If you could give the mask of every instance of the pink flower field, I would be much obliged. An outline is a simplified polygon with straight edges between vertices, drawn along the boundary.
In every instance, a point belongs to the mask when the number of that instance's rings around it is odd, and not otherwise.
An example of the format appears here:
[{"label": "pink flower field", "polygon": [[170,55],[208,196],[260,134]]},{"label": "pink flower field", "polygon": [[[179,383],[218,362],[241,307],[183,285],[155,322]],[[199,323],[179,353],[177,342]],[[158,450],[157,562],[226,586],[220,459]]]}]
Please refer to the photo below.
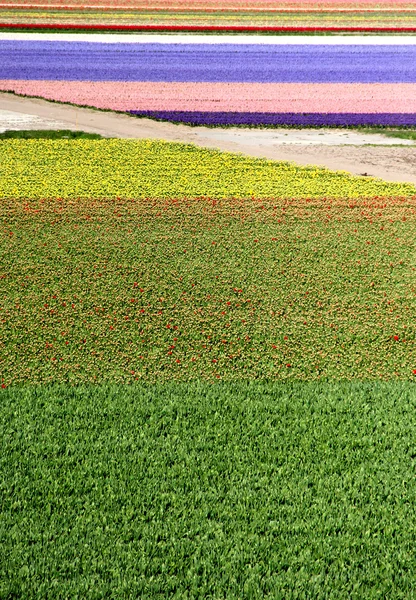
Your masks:
[{"label": "pink flower field", "polygon": [[410,83],[387,84],[301,83],[217,83],[195,82],[110,82],[19,80],[0,80],[0,89],[30,96],[40,96],[51,100],[120,111],[143,110],[167,110],[253,112],[273,112],[383,113],[387,112],[416,113],[416,84]]},{"label": "pink flower field", "polygon": [[142,110],[169,110],[249,112],[275,112],[382,113],[387,112],[416,113],[416,83],[385,84],[343,83],[242,83],[169,82],[57,81],[0,80],[0,89],[30,96],[40,96],[47,99],[119,111]]}]

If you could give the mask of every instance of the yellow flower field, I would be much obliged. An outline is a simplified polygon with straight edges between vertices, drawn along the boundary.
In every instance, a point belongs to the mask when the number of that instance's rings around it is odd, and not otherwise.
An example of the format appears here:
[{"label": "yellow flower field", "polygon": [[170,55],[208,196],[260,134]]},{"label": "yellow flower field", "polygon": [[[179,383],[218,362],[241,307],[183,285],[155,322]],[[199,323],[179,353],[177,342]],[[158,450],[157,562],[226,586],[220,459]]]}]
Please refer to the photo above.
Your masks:
[{"label": "yellow flower field", "polygon": [[17,140],[4,141],[0,146],[1,177],[0,182],[0,197],[11,198],[113,198],[119,197],[136,198],[182,198],[187,197],[236,198],[255,197],[294,198],[350,198],[384,196],[416,196],[416,187],[409,184],[394,184],[371,178],[353,177],[344,172],[334,172],[321,168],[296,166],[292,164],[246,157],[184,144],[144,140]]}]

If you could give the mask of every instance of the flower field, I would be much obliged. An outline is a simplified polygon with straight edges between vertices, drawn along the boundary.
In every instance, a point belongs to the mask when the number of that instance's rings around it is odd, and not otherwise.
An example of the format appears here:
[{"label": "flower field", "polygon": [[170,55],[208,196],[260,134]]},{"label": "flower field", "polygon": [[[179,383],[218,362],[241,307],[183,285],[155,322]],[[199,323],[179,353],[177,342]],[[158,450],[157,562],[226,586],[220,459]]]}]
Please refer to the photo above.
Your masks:
[{"label": "flower field", "polygon": [[90,42],[69,36],[49,39],[22,37],[5,34],[5,38],[0,39],[0,89],[25,95],[38,96],[53,100],[195,125],[223,125],[368,126],[416,126],[416,44],[374,37],[361,43],[350,37],[348,43],[329,38],[314,39],[313,43],[307,42],[287,43],[285,39],[265,37],[254,41],[224,40],[219,36],[206,42],[187,36],[162,36],[153,42],[148,38],[111,43],[106,35],[101,43],[99,34]]},{"label": "flower field", "polygon": [[[121,599],[171,597],[292,598],[295,590],[309,598],[410,597],[415,584],[413,561],[414,470],[416,347],[415,245],[416,187],[206,150],[189,145],[130,140],[16,140],[0,142],[0,386],[2,560],[0,564],[0,595],[6,598],[76,597]],[[383,564],[404,576],[383,577]]]},{"label": "flower field", "polygon": [[3,175],[0,185],[3,212],[2,305],[2,383],[7,386],[28,382],[73,381],[79,382],[190,379],[276,378],[285,380],[332,379],[413,379],[416,366],[415,334],[412,323],[416,308],[413,287],[415,282],[414,239],[416,189],[410,185],[386,183],[313,168],[307,168],[162,142],[118,141],[38,141],[10,140],[1,143]]},{"label": "flower field", "polygon": [[[377,600],[414,598],[416,583],[414,551],[416,426],[416,186],[256,158],[159,140],[86,139],[82,132],[34,132],[31,140],[20,130],[15,139],[0,139],[0,598],[5,600],[181,598]],[[0,91],[193,125],[416,127],[416,43],[407,36],[200,36],[19,33],[0,32]],[[143,27],[238,31],[241,26],[310,29],[416,28],[415,3],[402,0],[282,0],[188,0],[121,0],[4,1],[0,2],[0,27]]]},{"label": "flower field", "polygon": [[[415,241],[416,187],[212,151],[188,145],[132,140],[16,140],[0,142],[0,374],[0,452],[2,541],[0,568],[0,595],[5,598],[81,598],[236,597],[240,598],[315,597],[342,598],[411,597],[415,584],[413,565],[414,469],[416,350]],[[400,576],[383,577],[385,564]]]},{"label": "flower field", "polygon": [[90,27],[99,25],[100,27],[123,26],[174,28],[181,29],[192,27],[199,27],[206,30],[232,27],[241,28],[253,27],[268,29],[288,28],[307,29],[312,28],[356,30],[361,28],[374,29],[416,29],[416,9],[413,2],[375,2],[319,2],[315,1],[289,2],[282,1],[276,2],[223,2],[209,0],[202,2],[193,1],[187,2],[125,2],[121,3],[101,2],[54,2],[40,1],[13,2],[9,0],[0,3],[0,23],[5,27],[9,24],[22,25],[68,27]]}]

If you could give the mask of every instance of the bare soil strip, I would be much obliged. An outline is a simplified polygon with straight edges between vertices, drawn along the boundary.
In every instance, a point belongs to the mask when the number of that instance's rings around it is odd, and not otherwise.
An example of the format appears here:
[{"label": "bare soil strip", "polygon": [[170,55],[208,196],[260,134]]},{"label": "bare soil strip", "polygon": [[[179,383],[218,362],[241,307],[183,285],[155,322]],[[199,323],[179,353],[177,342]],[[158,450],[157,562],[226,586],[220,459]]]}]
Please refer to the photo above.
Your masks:
[{"label": "bare soil strip", "polygon": [[[0,110],[35,116],[48,121],[50,127],[51,122],[56,121],[61,128],[97,133],[106,137],[155,139],[194,144],[199,146],[281,161],[288,161],[303,165],[317,165],[333,170],[347,171],[355,175],[371,176],[394,182],[406,182],[416,184],[416,144],[409,145],[407,140],[394,140],[390,138],[388,143],[401,144],[396,146],[389,145],[367,146],[365,144],[385,143],[376,138],[387,139],[373,134],[359,134],[357,139],[357,132],[326,130],[312,131],[306,129],[302,138],[302,130],[285,130],[279,134],[278,130],[240,129],[229,130],[217,128],[193,127],[137,118],[121,114],[49,102],[41,99],[19,97],[6,93],[0,93]],[[346,145],[334,145],[334,135]]]}]

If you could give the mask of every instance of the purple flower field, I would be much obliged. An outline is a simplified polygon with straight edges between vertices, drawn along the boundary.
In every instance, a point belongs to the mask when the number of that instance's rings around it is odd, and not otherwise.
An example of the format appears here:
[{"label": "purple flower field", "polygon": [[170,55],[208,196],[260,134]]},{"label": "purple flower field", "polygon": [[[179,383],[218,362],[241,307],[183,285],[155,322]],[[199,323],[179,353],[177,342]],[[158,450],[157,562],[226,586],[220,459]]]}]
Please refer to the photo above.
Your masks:
[{"label": "purple flower field", "polygon": [[221,112],[149,111],[129,111],[138,116],[195,125],[261,125],[306,126],[321,127],[330,126],[337,127],[360,126],[376,126],[383,127],[387,126],[410,127],[416,126],[416,114],[384,113],[376,114],[338,113],[340,114],[316,113],[303,114],[299,113],[270,113],[242,112],[234,113],[225,111]]},{"label": "purple flower field", "polygon": [[351,45],[347,46],[327,45],[305,46],[230,44],[114,44],[79,42],[6,41],[0,41],[0,79],[91,81],[242,82],[337,83],[416,83],[416,45],[378,46]]},{"label": "purple flower field", "polygon": [[369,43],[325,43],[324,38],[313,44],[265,42],[261,44],[222,42],[220,35],[216,43],[148,41],[116,42],[78,41],[75,35],[72,41],[56,39],[46,40],[0,39],[0,89],[30,96],[39,96],[55,101],[124,112],[140,116],[195,125],[242,125],[253,126],[338,127],[371,126],[416,127],[416,43],[383,43],[375,39]]}]

